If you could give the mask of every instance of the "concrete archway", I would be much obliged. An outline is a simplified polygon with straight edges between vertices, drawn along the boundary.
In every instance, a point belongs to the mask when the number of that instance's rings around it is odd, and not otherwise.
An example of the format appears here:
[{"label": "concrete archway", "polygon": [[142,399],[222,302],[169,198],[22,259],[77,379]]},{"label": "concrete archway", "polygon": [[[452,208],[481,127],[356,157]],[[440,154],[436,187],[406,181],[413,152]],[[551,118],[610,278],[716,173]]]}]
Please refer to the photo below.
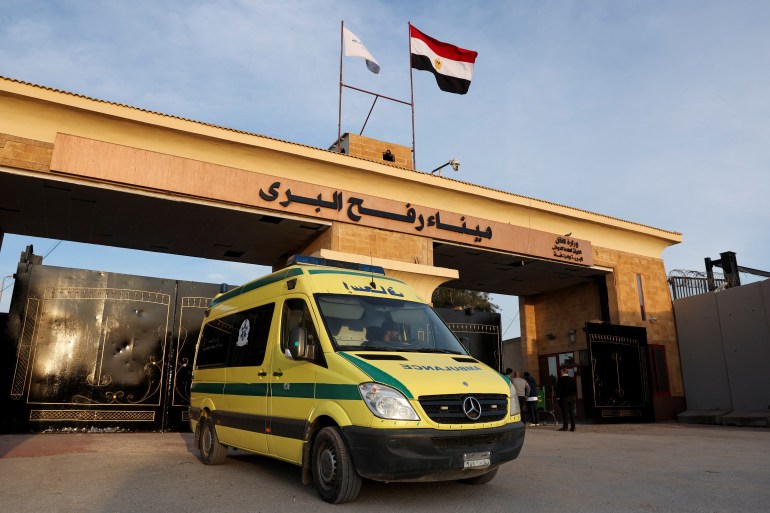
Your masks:
[{"label": "concrete archway", "polygon": [[[416,286],[427,300],[438,284],[521,297],[522,354],[530,371],[538,371],[541,355],[580,351],[586,343],[569,335],[591,320],[646,328],[650,342],[663,347],[670,381],[668,397],[660,397],[661,408],[676,409],[684,397],[672,309],[661,252],[681,240],[681,234],[410,169],[409,148],[347,134],[344,154],[147,111],[0,77],[0,233],[12,233],[274,266],[298,251],[377,263]],[[382,157],[388,150],[395,160]]]}]

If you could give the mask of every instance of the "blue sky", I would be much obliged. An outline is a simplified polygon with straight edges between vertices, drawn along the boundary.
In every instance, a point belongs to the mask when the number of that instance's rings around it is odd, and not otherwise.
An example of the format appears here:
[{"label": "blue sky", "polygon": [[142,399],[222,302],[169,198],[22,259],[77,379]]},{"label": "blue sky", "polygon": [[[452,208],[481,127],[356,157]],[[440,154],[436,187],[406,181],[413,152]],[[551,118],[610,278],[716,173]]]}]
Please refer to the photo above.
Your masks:
[{"label": "blue sky", "polygon": [[[0,75],[111,101],[323,148],[333,143],[337,133],[340,21],[361,38],[383,68],[379,76],[369,73],[361,59],[344,58],[344,83],[409,101],[408,21],[435,38],[479,52],[469,93],[463,97],[439,91],[430,73],[414,73],[417,168],[428,171],[455,157],[463,164],[453,178],[682,233],[684,242],[663,252],[666,269],[704,270],[704,257],[718,258],[720,251],[735,251],[741,265],[770,271],[770,209],[765,207],[770,194],[770,1],[757,1],[464,1],[145,1],[117,2],[4,0],[0,28]],[[46,264],[202,281],[238,283],[264,273],[264,268],[80,245],[64,241],[47,256]],[[380,100],[363,135],[406,145],[412,144],[409,108]],[[13,273],[20,253],[29,242],[43,255],[58,242],[7,234],[0,252],[0,277]],[[343,97],[343,131],[359,132],[372,101],[368,96],[347,90]],[[507,337],[518,335],[517,300],[498,296]],[[6,311],[10,288],[0,304],[0,311]]]}]

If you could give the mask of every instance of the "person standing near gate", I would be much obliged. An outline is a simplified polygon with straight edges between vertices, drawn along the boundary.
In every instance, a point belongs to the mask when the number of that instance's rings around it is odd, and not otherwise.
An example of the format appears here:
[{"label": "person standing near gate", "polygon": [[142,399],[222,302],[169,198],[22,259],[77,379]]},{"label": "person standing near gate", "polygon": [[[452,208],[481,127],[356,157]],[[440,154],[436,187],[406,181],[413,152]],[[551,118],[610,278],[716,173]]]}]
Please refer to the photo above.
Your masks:
[{"label": "person standing near gate", "polygon": [[523,378],[527,383],[529,387],[526,402],[530,418],[530,425],[535,426],[539,425],[538,421],[537,402],[538,398],[537,391],[537,385],[535,379],[531,376],[529,372],[525,372]]},{"label": "person standing near gate", "polygon": [[557,381],[555,394],[559,402],[561,409],[563,426],[559,431],[567,431],[568,419],[570,426],[570,431],[575,431],[576,406],[577,396],[577,388],[575,379],[569,375],[569,369],[563,368],[560,376]]},{"label": "person standing near gate", "polygon": [[518,398],[522,418],[523,420],[525,415],[526,409],[526,405],[527,397],[529,394],[529,384],[521,376],[519,371],[513,372],[512,385]]}]

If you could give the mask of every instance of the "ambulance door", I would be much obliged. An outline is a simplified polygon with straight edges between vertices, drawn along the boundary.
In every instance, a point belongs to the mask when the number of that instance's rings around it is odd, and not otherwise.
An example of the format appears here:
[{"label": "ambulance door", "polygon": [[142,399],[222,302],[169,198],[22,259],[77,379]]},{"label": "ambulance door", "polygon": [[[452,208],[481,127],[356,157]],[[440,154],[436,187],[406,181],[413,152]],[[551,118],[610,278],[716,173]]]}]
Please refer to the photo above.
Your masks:
[{"label": "ambulance door", "polygon": [[226,319],[232,327],[232,336],[229,353],[225,391],[227,402],[222,425],[227,426],[229,443],[238,447],[261,453],[267,453],[268,397],[269,379],[266,351],[271,329],[275,330],[274,313],[276,307],[275,303],[269,303],[227,317]]},{"label": "ambulance door", "polygon": [[289,341],[289,335],[293,328],[301,327],[306,330],[308,344],[316,344],[321,353],[315,320],[304,296],[286,299],[282,307],[279,331],[281,336],[271,342],[280,345],[272,347],[269,374],[270,381],[268,447],[271,454],[279,458],[296,463],[301,463],[303,442],[306,423],[314,406],[315,398],[315,384],[318,365],[310,361],[293,359],[287,350]]}]

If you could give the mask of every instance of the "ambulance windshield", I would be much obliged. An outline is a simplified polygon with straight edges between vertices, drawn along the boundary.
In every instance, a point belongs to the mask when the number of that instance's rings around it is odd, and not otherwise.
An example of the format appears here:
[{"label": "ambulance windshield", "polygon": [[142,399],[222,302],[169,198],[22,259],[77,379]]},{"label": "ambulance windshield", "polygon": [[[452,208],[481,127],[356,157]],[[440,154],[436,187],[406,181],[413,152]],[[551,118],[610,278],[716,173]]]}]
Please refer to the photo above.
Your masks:
[{"label": "ambulance windshield", "polygon": [[467,351],[435,312],[426,304],[390,298],[326,294],[317,294],[315,297],[330,339],[337,350],[403,351],[420,352],[437,352],[467,355]]}]

